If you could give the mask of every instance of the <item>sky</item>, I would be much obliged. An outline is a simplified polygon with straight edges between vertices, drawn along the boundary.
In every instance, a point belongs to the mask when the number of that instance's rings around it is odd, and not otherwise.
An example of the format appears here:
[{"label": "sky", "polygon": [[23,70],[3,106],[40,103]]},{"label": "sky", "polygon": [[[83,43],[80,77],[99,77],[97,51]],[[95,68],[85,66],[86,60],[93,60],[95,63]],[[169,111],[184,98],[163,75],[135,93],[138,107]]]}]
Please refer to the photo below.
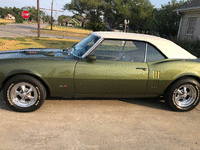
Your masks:
[{"label": "sky", "polygon": [[[37,0],[0,0],[0,7],[14,7],[21,8],[25,6],[35,6],[37,9]],[[69,3],[72,1],[70,0],[54,0],[53,10],[60,10],[62,11],[63,6],[67,3]],[[150,0],[151,4],[155,6],[155,8],[160,8],[161,6],[161,4],[167,4],[167,3],[172,0]],[[51,6],[52,0],[39,0],[40,4],[40,8],[51,9]],[[68,11],[64,11],[64,12],[60,12],[54,13],[53,17],[56,18],[61,15],[69,15],[69,16],[73,15],[72,13]],[[45,11],[43,10],[47,15],[50,15],[50,11],[46,10]]]}]

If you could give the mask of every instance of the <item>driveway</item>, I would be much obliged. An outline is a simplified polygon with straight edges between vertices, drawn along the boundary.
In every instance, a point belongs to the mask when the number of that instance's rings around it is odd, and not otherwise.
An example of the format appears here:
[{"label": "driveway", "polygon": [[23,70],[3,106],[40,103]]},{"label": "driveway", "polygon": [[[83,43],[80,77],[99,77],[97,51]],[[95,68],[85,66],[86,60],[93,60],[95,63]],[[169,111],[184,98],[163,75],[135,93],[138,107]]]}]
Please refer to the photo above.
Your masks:
[{"label": "driveway", "polygon": [[[160,149],[165,150],[169,149],[176,150],[200,150],[200,105],[196,109],[189,112],[173,112],[166,107],[163,101],[152,99],[146,99],[122,100],[118,99],[112,100],[82,100],[60,99],[54,98],[56,99],[47,100],[39,110],[29,113],[19,113],[10,110],[3,101],[0,101],[0,149],[15,150],[21,150],[46,149],[51,150],[55,149],[84,150],[121,150]],[[2,100],[2,94],[0,94],[0,100]]]}]

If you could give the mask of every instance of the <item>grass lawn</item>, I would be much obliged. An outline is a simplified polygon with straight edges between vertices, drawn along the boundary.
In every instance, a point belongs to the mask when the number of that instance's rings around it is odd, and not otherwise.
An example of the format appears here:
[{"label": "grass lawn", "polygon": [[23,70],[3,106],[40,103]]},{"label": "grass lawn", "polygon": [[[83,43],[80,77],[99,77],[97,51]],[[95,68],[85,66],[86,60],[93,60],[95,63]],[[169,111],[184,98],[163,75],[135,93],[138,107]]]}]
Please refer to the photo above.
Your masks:
[{"label": "grass lawn", "polygon": [[78,40],[62,39],[50,38],[46,38],[28,37],[20,37],[16,38],[0,38],[0,51],[14,50],[18,49],[35,48],[54,48],[63,49],[71,46],[80,41]]},{"label": "grass lawn", "polygon": [[[47,26],[43,29],[41,29],[41,33],[46,34],[58,35],[63,36],[68,36],[79,37],[83,37],[83,38],[89,35],[89,34],[93,31],[84,29],[76,28],[69,27],[59,26],[53,26],[53,30],[51,30],[51,26],[49,26],[51,25]],[[37,30],[33,30],[32,32],[37,32]]]}]

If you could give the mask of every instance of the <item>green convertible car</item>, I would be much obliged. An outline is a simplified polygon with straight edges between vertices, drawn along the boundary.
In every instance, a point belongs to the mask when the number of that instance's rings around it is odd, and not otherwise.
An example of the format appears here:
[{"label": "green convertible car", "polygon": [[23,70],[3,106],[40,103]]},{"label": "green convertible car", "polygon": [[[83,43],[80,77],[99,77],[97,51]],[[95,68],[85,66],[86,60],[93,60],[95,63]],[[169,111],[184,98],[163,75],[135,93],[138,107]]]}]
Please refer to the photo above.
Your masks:
[{"label": "green convertible car", "polygon": [[16,111],[28,112],[38,109],[44,102],[47,96],[55,97],[76,98],[144,98],[164,96],[166,104],[168,104],[172,110],[179,111],[188,111],[196,107],[199,103],[200,85],[200,60],[179,46],[168,40],[153,36],[140,34],[113,32],[94,32],[71,48],[67,49],[29,49],[9,51],[0,52],[0,86],[3,91],[4,100],[10,108]]}]

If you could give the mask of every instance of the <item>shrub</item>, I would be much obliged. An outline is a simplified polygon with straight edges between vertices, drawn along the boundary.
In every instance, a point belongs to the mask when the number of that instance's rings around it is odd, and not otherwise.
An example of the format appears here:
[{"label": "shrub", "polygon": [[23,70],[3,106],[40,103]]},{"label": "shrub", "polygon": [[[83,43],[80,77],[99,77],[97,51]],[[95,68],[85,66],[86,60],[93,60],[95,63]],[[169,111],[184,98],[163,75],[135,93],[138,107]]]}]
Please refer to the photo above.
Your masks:
[{"label": "shrub", "polygon": [[24,21],[23,17],[18,15],[17,17],[16,15],[15,22],[18,23],[23,23]]},{"label": "shrub", "polygon": [[188,51],[192,54],[200,58],[200,41],[199,40],[193,41],[178,40],[173,40],[174,42],[183,48]]},{"label": "shrub", "polygon": [[101,22],[90,22],[86,24],[85,27],[87,29],[95,31],[105,31],[106,29],[105,25]]}]

